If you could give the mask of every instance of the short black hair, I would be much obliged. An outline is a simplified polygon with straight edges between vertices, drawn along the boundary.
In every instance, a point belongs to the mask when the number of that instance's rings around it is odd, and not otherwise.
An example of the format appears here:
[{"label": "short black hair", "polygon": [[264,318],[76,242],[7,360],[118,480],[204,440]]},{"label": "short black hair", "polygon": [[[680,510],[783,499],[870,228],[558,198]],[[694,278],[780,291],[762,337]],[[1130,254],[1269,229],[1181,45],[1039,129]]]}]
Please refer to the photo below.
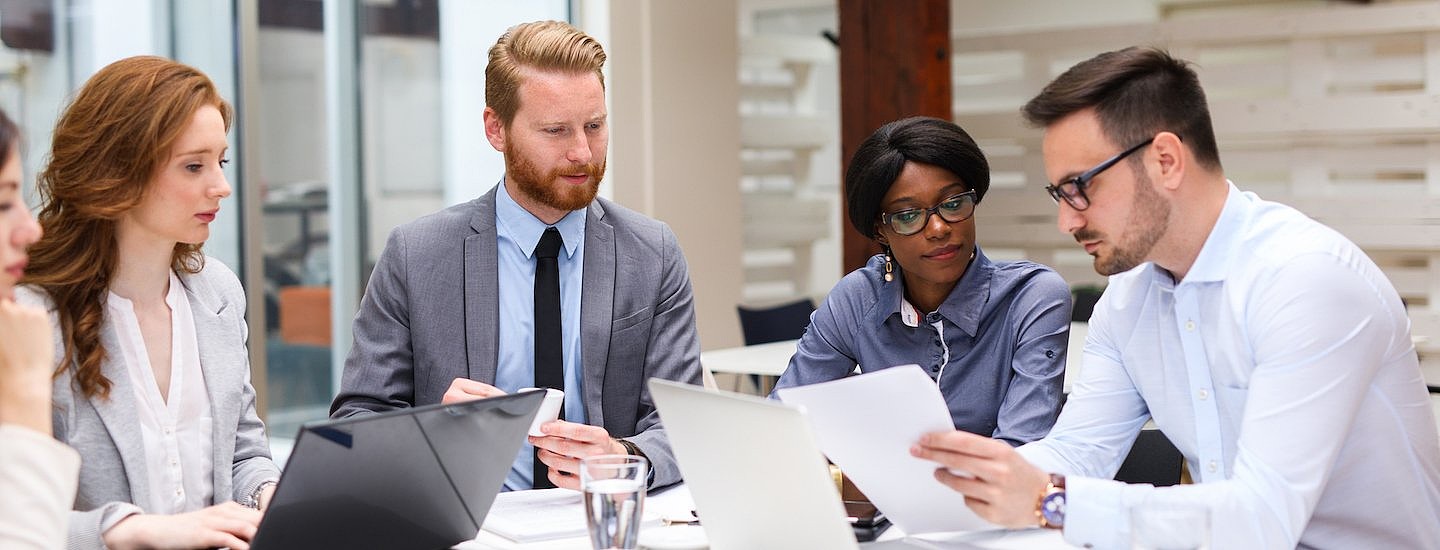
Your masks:
[{"label": "short black hair", "polygon": [[[1190,148],[1199,164],[1216,171],[1221,168],[1218,150],[1205,94],[1197,75],[1188,62],[1174,57],[1164,50],[1156,48],[1129,47],[1124,49],[1103,53],[1075,65],[1056,78],[1022,108],[1022,114],[1032,127],[1047,127],[1075,112],[1093,107],[1104,135],[1119,148],[1129,147],[1165,130],[1174,133]],[[1142,162],[1135,155],[1133,162]]]},{"label": "short black hair", "polygon": [[848,216],[852,225],[861,233],[871,238],[876,238],[876,226],[884,196],[896,180],[907,162],[926,164],[947,170],[959,177],[961,183],[976,193],[976,203],[980,202],[988,190],[990,173],[988,161],[971,136],[955,123],[938,118],[917,116],[890,122],[876,130],[860,145],[852,156],[845,177]]}]

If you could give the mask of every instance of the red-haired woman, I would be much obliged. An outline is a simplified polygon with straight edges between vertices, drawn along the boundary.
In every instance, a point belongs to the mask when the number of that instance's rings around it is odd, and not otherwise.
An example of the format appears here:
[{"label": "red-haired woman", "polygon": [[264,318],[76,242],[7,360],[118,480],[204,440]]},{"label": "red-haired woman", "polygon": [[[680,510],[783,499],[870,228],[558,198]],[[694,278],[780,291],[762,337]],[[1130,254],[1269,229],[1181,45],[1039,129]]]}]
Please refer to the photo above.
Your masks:
[{"label": "red-haired woman", "polygon": [[120,60],[103,68],[86,82],[56,124],[48,166],[40,176],[42,239],[32,247],[30,268],[17,298],[47,307],[57,325],[54,434],[82,454],[79,489],[69,527],[70,548],[212,547],[244,548],[255,531],[263,507],[278,477],[256,409],[246,350],[245,296],[233,272],[200,252],[223,198],[232,192],[223,173],[231,111],[208,77],[194,68],[164,58],[143,56]]}]

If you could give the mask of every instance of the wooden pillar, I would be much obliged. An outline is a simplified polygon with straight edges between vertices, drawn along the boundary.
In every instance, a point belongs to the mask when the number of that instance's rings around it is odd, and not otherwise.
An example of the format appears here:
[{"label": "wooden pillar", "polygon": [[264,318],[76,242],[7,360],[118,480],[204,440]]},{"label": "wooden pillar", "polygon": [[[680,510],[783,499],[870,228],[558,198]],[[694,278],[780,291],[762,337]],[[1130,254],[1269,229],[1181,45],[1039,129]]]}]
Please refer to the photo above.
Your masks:
[{"label": "wooden pillar", "polygon": [[[850,158],[863,140],[884,123],[910,116],[925,115],[953,120],[951,72],[949,0],[838,0],[842,173],[848,168]],[[847,210],[842,195],[843,271],[847,273],[862,266],[869,257],[879,251],[879,246],[849,225]]]}]

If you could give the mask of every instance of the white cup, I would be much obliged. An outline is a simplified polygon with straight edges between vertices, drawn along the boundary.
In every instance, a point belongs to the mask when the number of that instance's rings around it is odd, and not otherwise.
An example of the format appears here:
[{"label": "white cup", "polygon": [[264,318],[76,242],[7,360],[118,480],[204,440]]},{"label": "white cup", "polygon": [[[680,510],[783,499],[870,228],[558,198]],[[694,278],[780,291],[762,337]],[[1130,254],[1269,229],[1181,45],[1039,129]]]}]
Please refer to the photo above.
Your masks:
[{"label": "white cup", "polygon": [[[543,388],[546,393],[544,400],[529,430],[529,435],[539,437],[546,436],[539,428],[547,422],[558,420],[560,411],[564,401],[564,392],[560,390],[551,388]],[[540,388],[527,387],[518,389],[517,393],[535,390],[543,390]]]}]

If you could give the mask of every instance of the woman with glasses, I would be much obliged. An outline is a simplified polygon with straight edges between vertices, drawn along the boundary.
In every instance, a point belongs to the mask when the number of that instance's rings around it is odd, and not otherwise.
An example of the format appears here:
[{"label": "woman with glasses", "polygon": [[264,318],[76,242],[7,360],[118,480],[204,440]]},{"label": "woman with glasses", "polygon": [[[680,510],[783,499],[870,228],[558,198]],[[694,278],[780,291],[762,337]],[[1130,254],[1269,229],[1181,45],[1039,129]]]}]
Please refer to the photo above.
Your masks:
[{"label": "woman with glasses", "polygon": [[935,381],[947,401],[955,428],[1019,445],[1046,436],[1059,411],[1071,304],[1069,289],[1062,278],[1047,267],[1027,261],[995,262],[986,257],[976,242],[974,211],[989,187],[989,166],[981,150],[964,130],[949,121],[918,116],[888,123],[865,140],[854,154],[845,178],[849,218],[853,226],[885,248],[864,266],[843,278],[820,305],[776,389],[843,378],[857,367],[864,372],[917,363]]}]

